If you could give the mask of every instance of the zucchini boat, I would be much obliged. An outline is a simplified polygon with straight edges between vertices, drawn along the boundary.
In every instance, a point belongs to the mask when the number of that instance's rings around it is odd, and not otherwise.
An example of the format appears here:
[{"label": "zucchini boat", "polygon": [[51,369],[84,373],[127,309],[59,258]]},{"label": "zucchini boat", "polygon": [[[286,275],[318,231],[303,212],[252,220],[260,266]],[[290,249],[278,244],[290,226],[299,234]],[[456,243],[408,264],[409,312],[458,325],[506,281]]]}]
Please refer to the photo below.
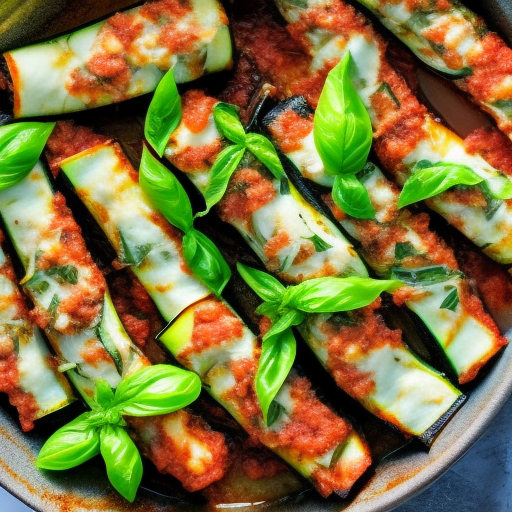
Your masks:
[{"label": "zucchini boat", "polygon": [[[450,362],[461,384],[467,383],[475,377],[482,366],[507,343],[472,291],[469,283],[460,272],[453,252],[428,228],[429,219],[427,214],[415,214],[405,208],[398,209],[399,190],[382,173],[375,165],[369,163],[359,175],[368,192],[375,211],[375,220],[357,219],[340,210],[333,202],[330,187],[326,188],[325,199],[344,229],[361,244],[360,251],[364,259],[380,277],[390,278],[393,274],[414,286],[400,289],[393,294],[396,304],[404,304],[419,316],[434,336]],[[313,140],[313,128],[314,116],[311,109],[303,97],[293,97],[276,106],[263,120],[277,146],[295,164],[301,175],[321,185],[327,185],[327,175]]]},{"label": "zucchini boat", "polygon": [[[280,94],[284,96],[303,94],[315,109],[327,72],[350,50],[355,63],[353,82],[370,115],[374,131],[374,150],[385,168],[401,186],[410,175],[418,162],[434,165],[442,163],[464,165],[486,180],[493,179],[503,183],[505,177],[478,155],[470,155],[459,137],[436,120],[414,96],[403,80],[389,65],[385,56],[385,43],[374,31],[367,21],[351,7],[338,0],[305,3],[283,0],[276,0],[277,5],[289,23],[287,27],[293,38],[311,57],[302,70],[305,76],[300,79],[289,76],[279,76]],[[478,187],[457,187],[426,201],[427,205],[442,215],[493,259],[505,264],[512,263],[512,245],[509,240],[512,232],[512,200],[492,200]],[[280,72],[267,66],[265,72],[272,77]],[[257,54],[249,47],[243,48],[257,61]]]},{"label": "zucchini boat", "polygon": [[165,72],[172,67],[177,82],[182,83],[196,79],[207,73],[219,71],[231,66],[231,38],[225,14],[218,0],[188,0],[184,2],[173,2],[158,0],[115,15],[105,20],[49,42],[33,45],[4,53],[8,76],[0,80],[12,94],[13,113],[16,118],[66,113],[118,102],[153,91]]},{"label": "zucchini boat", "polygon": [[[39,162],[23,181],[0,192],[0,213],[26,273],[22,281],[24,290],[35,304],[34,317],[45,332],[61,362],[60,370],[65,371],[90,407],[98,379],[105,379],[114,390],[124,377],[151,363],[130,340],[114,308],[103,276],[88,253],[80,231],[60,193],[54,193],[42,166]],[[141,419],[134,422],[139,428],[135,435],[144,442],[144,451],[150,455],[159,469],[167,472],[179,479],[188,490],[197,490],[220,478],[225,471],[227,451],[223,435],[212,432],[202,420],[185,411],[180,411],[168,415]]]},{"label": "zucchini boat", "polygon": [[[311,389],[309,381],[294,374],[289,377],[276,399],[279,404],[278,412],[271,426],[266,426],[254,390],[254,381],[260,350],[257,338],[227,304],[218,299],[206,298],[190,305],[184,304],[182,313],[169,315],[161,301],[154,301],[164,318],[175,318],[159,339],[183,366],[196,372],[201,378],[206,389],[237,421],[251,436],[272,450],[313,483],[318,491],[325,497],[334,492],[344,496],[372,462],[366,444],[349,423],[320,402]],[[188,279],[193,279],[180,251],[155,259],[150,259],[152,252],[160,252],[160,246],[153,237],[155,230],[164,226],[166,235],[170,242],[179,244],[181,236],[154,208],[138,184],[136,174],[116,143],[106,142],[82,151],[61,161],[60,166],[75,188],[78,195],[97,220],[120,257],[124,254],[119,242],[119,231],[132,216],[133,212],[145,212],[145,219],[154,225],[137,231],[146,235],[145,244],[151,244],[152,250],[137,264],[142,267],[151,263],[156,274],[173,276],[184,297],[188,295],[182,278],[174,273],[174,265]],[[138,277],[150,296],[157,297],[155,288],[144,273],[138,273]],[[128,230],[125,242],[134,244],[136,240]]]},{"label": "zucchini boat", "polygon": [[357,0],[363,5],[372,11],[386,27],[405,43],[415,54],[429,66],[453,79],[455,84],[461,89],[469,93],[474,101],[490,114],[508,137],[512,137],[512,95],[509,84],[512,78],[512,69],[509,64],[512,57],[512,49],[495,33],[488,30],[484,20],[457,1],[450,0],[431,2],[426,6],[420,2],[397,1],[392,3],[380,0]]},{"label": "zucchini boat", "polygon": [[[30,318],[27,306],[17,286],[13,267],[8,257],[0,246],[0,391],[7,394],[12,405],[17,408],[20,422],[23,430],[28,431],[34,427],[34,421],[65,406],[74,400],[73,393],[64,375],[57,371],[57,365],[49,352],[41,333]],[[3,235],[0,231],[0,241],[3,241]]]},{"label": "zucchini boat", "polygon": [[[303,336],[322,364],[333,376],[340,387],[380,418],[390,422],[404,432],[421,437],[428,444],[464,398],[439,374],[428,368],[408,350],[401,338],[400,332],[390,330],[375,310],[378,303],[356,312],[329,316],[331,329],[325,329],[326,316],[312,316],[301,329]],[[218,206],[220,217],[235,227],[249,243],[268,269],[290,283],[305,281],[314,277],[358,275],[367,276],[366,270],[353,249],[329,220],[302,199],[291,185],[285,187],[254,156],[244,157],[231,177],[226,192]],[[202,193],[206,194],[211,167],[204,158],[199,168],[192,165],[199,160],[196,155],[208,154],[212,161],[223,145],[213,117],[213,110],[216,100],[198,91],[189,91],[182,98],[183,115],[181,123],[171,137],[164,155],[190,178]],[[309,270],[291,275],[278,267],[270,257],[284,254],[284,261],[291,254],[298,266]],[[317,239],[307,235],[300,228],[307,218],[316,219],[316,225],[325,227],[323,232],[316,230]],[[340,343],[354,349],[345,351],[339,347]],[[331,258],[333,247],[339,247]],[[343,248],[336,240],[345,243]],[[303,248],[298,251],[293,248],[298,246]],[[388,357],[392,352],[397,357]],[[209,148],[217,148],[210,153]]]}]

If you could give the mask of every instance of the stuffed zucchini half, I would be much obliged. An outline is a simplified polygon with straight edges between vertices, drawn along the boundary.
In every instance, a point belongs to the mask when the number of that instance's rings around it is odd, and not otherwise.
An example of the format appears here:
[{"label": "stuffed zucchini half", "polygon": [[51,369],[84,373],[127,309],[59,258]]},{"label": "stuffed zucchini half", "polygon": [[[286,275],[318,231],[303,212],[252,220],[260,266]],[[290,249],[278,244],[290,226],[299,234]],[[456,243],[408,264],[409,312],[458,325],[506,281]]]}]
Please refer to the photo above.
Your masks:
[{"label": "stuffed zucchini half", "polygon": [[512,78],[512,69],[509,64],[512,57],[512,51],[497,34],[488,30],[484,21],[459,2],[453,0],[429,2],[427,6],[421,2],[388,2],[380,0],[357,0],[363,5],[371,10],[387,28],[403,41],[418,57],[431,67],[454,79],[457,86],[470,94],[475,102],[494,117],[498,125],[508,136],[512,138],[512,96],[509,85]]},{"label": "stuffed zucchini half", "polygon": [[[35,305],[34,315],[46,334],[61,361],[60,369],[65,372],[88,404],[92,406],[91,398],[94,394],[98,379],[105,379],[114,390],[123,378],[150,364],[126,334],[114,308],[103,276],[88,253],[80,231],[60,193],[54,193],[42,166],[39,162],[23,181],[0,192],[0,212],[26,273],[22,281],[23,288]],[[135,420],[138,427],[135,436],[143,441],[143,450],[151,456],[160,470],[167,472],[179,479],[188,490],[198,490],[221,477],[225,470],[227,451],[222,434],[212,432],[203,421],[183,410],[172,414]]]},{"label": "stuffed zucchini half", "polygon": [[[294,1],[277,0],[277,5],[289,23],[287,27],[292,36],[310,56],[308,69],[303,70],[308,79],[295,80],[291,78],[282,88],[282,95],[303,94],[315,109],[328,71],[350,50],[354,62],[353,83],[370,115],[374,133],[374,149],[381,162],[401,186],[417,168],[418,164],[434,166],[442,164],[465,166],[487,182],[492,187],[498,183],[510,189],[509,180],[480,157],[467,152],[461,139],[435,119],[414,96],[403,80],[390,66],[385,57],[385,43],[374,31],[367,21],[351,7],[338,0],[298,3]],[[427,205],[438,212],[491,257],[501,263],[508,264],[512,262],[512,245],[510,241],[512,234],[512,203],[510,199],[494,199],[480,187],[455,187],[426,201]]]},{"label": "stuffed zucchini half", "polygon": [[105,20],[49,42],[34,45],[7,52],[3,56],[7,66],[7,75],[2,82],[12,92],[13,110],[15,118],[66,113],[113,103],[153,91],[167,69],[173,68],[176,80],[181,83],[191,81],[205,74],[222,70],[231,65],[231,38],[225,14],[218,0],[188,0],[184,2],[173,2],[158,0],[115,15]]},{"label": "stuffed zucchini half", "polygon": [[[461,394],[436,372],[427,367],[408,350],[401,338],[400,332],[390,330],[376,311],[378,303],[358,312],[331,316],[331,327],[328,331],[322,326],[326,317],[312,316],[302,329],[302,334],[321,362],[334,377],[339,386],[377,416],[390,422],[404,432],[424,438],[426,442],[431,442],[436,432],[429,430],[434,423],[440,429],[445,421],[438,421],[446,415],[446,420],[460,403]],[[352,247],[329,220],[302,199],[290,184],[282,186],[283,178],[277,181],[263,164],[247,152],[232,175],[224,195],[218,206],[220,217],[235,227],[249,243],[268,269],[288,283],[297,283],[317,277],[367,276],[366,269]],[[213,161],[225,142],[215,125],[213,110],[216,100],[198,91],[190,91],[182,97],[183,115],[181,123],[171,137],[165,153],[171,162],[186,173],[203,194],[207,195],[211,167],[207,159],[199,160],[197,155],[208,154]],[[193,167],[198,160],[202,165]],[[303,228],[311,226],[309,233]],[[392,352],[397,357],[388,357]],[[347,345],[342,349],[339,343]]]},{"label": "stuffed zucchini half", "polygon": [[[57,371],[57,365],[49,352],[41,333],[29,317],[28,308],[17,286],[13,267],[8,257],[0,246],[0,391],[8,395],[10,403],[17,408],[21,426],[25,432],[34,428],[34,421],[69,404],[74,399],[72,391],[64,375]],[[0,240],[3,241],[3,234],[0,232]]]},{"label": "stuffed zucchini half", "polygon": [[[311,482],[322,495],[327,496],[333,492],[346,495],[354,483],[365,471],[372,461],[367,446],[348,421],[337,415],[317,399],[308,380],[291,373],[276,399],[280,405],[279,411],[270,427],[265,424],[254,390],[254,378],[260,352],[259,344],[256,337],[226,303],[216,298],[206,298],[191,305],[184,301],[182,314],[169,314],[146,273],[137,273],[138,278],[155,301],[162,315],[167,318],[176,318],[159,338],[181,364],[197,373],[208,391],[237,421],[252,437],[271,449]],[[172,276],[183,297],[187,297],[187,280],[193,279],[179,250],[156,259],[153,253],[160,253],[166,244],[175,244],[179,249],[181,236],[154,208],[138,184],[137,175],[115,143],[107,142],[88,149],[61,161],[60,166],[75,188],[78,195],[97,220],[121,258],[123,253],[118,234],[134,215],[141,219],[141,229],[126,232],[125,239],[128,244],[148,244],[152,249],[141,261],[133,265],[131,269],[152,265],[156,274]],[[163,226],[168,242],[154,237]],[[180,268],[182,275],[176,275],[174,268]],[[170,293],[173,287],[169,285],[166,290]]]},{"label": "stuffed zucchini half", "polygon": [[474,378],[482,366],[507,342],[472,291],[469,283],[460,272],[453,252],[428,227],[429,219],[427,214],[414,214],[406,208],[398,209],[399,190],[382,173],[375,165],[369,164],[358,174],[368,192],[375,211],[375,218],[368,220],[351,217],[334,204],[328,184],[335,177],[327,175],[313,140],[314,114],[303,97],[293,97],[281,103],[268,114],[263,121],[269,130],[275,143],[292,161],[303,176],[326,187],[327,194],[325,198],[337,218],[348,233],[361,243],[361,254],[369,265],[383,278],[389,278],[394,275],[413,286],[395,291],[393,300],[400,305],[404,303],[420,317],[432,333],[447,356],[461,384],[466,383]]}]

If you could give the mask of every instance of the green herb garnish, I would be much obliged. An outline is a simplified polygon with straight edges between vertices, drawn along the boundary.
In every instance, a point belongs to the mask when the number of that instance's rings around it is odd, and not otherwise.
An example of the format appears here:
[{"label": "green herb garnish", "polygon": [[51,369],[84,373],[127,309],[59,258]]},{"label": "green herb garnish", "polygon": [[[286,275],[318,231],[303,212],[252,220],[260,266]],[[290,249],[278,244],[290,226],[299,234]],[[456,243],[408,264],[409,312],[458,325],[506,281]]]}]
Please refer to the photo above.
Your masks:
[{"label": "green herb garnish", "polygon": [[124,378],[114,393],[106,381],[101,379],[97,382],[95,394],[91,402],[93,411],[86,412],[55,432],[42,447],[36,462],[38,468],[52,470],[64,470],[75,467],[101,453],[106,465],[108,478],[116,490],[131,503],[134,499],[143,473],[141,457],[136,446],[125,430],[126,423],[122,415],[143,417],[167,414],[187,406],[199,396],[201,385],[198,376],[191,372],[168,365],[157,365],[143,368],[131,375]]}]

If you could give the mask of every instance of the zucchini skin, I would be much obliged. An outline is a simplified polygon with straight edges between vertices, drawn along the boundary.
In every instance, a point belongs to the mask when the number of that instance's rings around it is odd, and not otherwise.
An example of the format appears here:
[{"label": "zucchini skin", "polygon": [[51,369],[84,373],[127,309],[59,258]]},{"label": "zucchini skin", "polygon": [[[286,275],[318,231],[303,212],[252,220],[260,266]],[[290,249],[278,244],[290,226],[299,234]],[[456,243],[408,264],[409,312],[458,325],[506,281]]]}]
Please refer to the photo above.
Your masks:
[{"label": "zucchini skin", "polygon": [[[479,300],[472,292],[468,280],[457,274],[458,264],[452,250],[434,233],[428,229],[429,218],[427,214],[414,214],[409,209],[397,209],[399,192],[396,186],[389,181],[375,165],[368,163],[361,178],[369,194],[377,217],[373,220],[354,219],[342,211],[334,204],[329,187],[323,189],[325,201],[345,230],[360,243],[359,253],[381,278],[390,278],[394,270],[402,268],[408,271],[440,265],[444,266],[453,274],[440,283],[425,283],[413,288],[395,292],[395,303],[404,304],[419,316],[431,332],[448,358],[461,384],[465,384],[477,376],[479,371],[507,342],[484,309]],[[323,174],[320,156],[309,140],[313,130],[314,113],[303,97],[296,96],[288,99],[277,105],[263,120],[271,134],[272,139],[282,151],[292,146],[294,151],[283,151],[296,166],[301,175],[314,181],[317,176]],[[447,294],[446,288],[456,293],[459,301],[453,310],[440,308]],[[300,124],[300,131],[293,132],[293,122]]]},{"label": "zucchini skin", "polygon": [[[68,368],[67,375],[89,406],[98,379],[104,379],[115,389],[122,378],[151,363],[130,340],[115,310],[103,277],[87,250],[79,229],[69,210],[62,204],[63,198],[54,192],[40,162],[22,182],[0,193],[0,212],[12,241],[27,274],[22,287],[36,305],[35,315],[62,363]],[[195,491],[222,477],[227,466],[227,449],[223,435],[212,431],[205,422],[185,410],[176,415],[172,414],[146,419],[133,425],[146,453],[153,454],[158,468],[178,478],[188,490]],[[65,309],[64,305],[71,298],[76,301],[74,309]],[[87,279],[97,273],[95,280]],[[174,434],[180,432],[179,440]]]},{"label": "zucchini skin", "polygon": [[[385,55],[386,45],[382,38],[377,35],[367,20],[348,5],[339,0],[331,0],[318,3],[312,2],[300,6],[286,0],[279,0],[277,4],[287,21],[289,30],[294,40],[300,44],[310,58],[307,68],[309,90],[305,92],[303,84],[292,79],[281,86],[281,92],[285,97],[297,93],[304,94],[312,106],[316,107],[321,87],[329,70],[349,49],[354,57],[356,72],[354,84],[370,115],[374,132],[374,149],[383,166],[400,186],[405,182],[417,161],[425,160],[434,163],[453,162],[469,166],[473,171],[486,178],[499,172],[478,155],[472,155],[467,152],[461,139],[434,118],[412,93],[404,81],[390,66]],[[449,191],[427,201],[427,205],[437,212],[478,246],[490,257],[503,264],[510,264],[512,260],[512,246],[510,242],[512,201],[504,200],[489,214],[489,203],[480,193],[475,202],[474,190],[461,190],[454,194]],[[322,33],[322,38],[314,36]]]},{"label": "zucchini skin", "polygon": [[13,96],[13,113],[16,118],[67,113],[118,102],[153,91],[164,73],[173,66],[176,82],[183,83],[196,79],[205,74],[228,68],[231,64],[231,40],[226,16],[218,0],[194,0],[170,5],[164,0],[160,0],[116,14],[108,19],[46,43],[38,44],[3,53],[9,72],[10,86]]},{"label": "zucchini skin", "polygon": [[[30,319],[27,306],[16,284],[16,278],[10,259],[0,246],[0,300],[2,305],[0,312],[0,390],[8,395],[10,403],[17,408],[22,430],[27,431],[34,429],[34,421],[66,406],[74,400],[73,392],[65,376],[57,371],[55,363],[39,330]],[[0,241],[4,241],[4,235],[0,231]]]},{"label": "zucchini skin", "polygon": [[[460,404],[463,395],[437,373],[432,371],[408,351],[398,331],[389,330],[374,307],[368,306],[361,315],[353,315],[346,325],[342,321],[336,329],[330,329],[327,335],[318,334],[324,330],[323,321],[318,326],[313,319],[300,331],[322,364],[334,377],[337,384],[374,414],[406,433],[420,437],[455,404]],[[355,252],[351,245],[343,246],[336,242],[346,240],[327,218],[307,204],[290,185],[284,194],[261,163],[250,157],[242,161],[232,176],[225,195],[217,207],[220,217],[239,231],[268,269],[286,282],[294,283],[321,276],[367,275],[364,265],[357,266],[352,263]],[[209,179],[209,168],[204,158],[195,170],[193,164],[199,161],[198,155],[216,153],[222,146],[213,119],[215,100],[197,91],[191,91],[183,96],[183,120],[171,137],[165,153],[170,162],[185,172],[203,194]],[[319,226],[325,226],[328,234],[317,232],[324,244],[312,243],[300,230],[301,221],[306,220],[306,208]],[[309,249],[293,253],[294,261],[285,272],[275,261],[276,254],[289,254],[290,247],[309,241]],[[389,375],[406,375],[393,383],[380,381],[379,369],[384,367]],[[352,354],[336,349],[337,339],[342,339],[347,346],[353,347]],[[400,390],[383,399],[380,390],[386,388]],[[327,263],[322,259],[334,245],[337,250]],[[296,260],[308,272],[292,272]],[[397,350],[397,358],[389,357],[382,347],[390,351]],[[437,389],[429,398],[421,389]],[[393,400],[403,402],[391,412]],[[406,381],[410,377],[409,386],[401,386],[399,381]],[[366,380],[364,387],[357,380]],[[201,117],[203,123],[200,128],[198,121]],[[195,132],[188,126],[193,124]]]},{"label": "zucchini skin", "polygon": [[[277,399],[283,408],[281,417],[271,428],[265,425],[254,392],[254,376],[260,351],[258,340],[228,305],[221,300],[207,297],[192,303],[184,302],[182,310],[159,336],[160,340],[182,365],[195,372],[201,377],[206,389],[237,421],[252,437],[271,449],[311,482],[322,495],[326,496],[334,492],[344,496],[372,463],[367,445],[347,420],[339,416],[322,404],[311,390],[309,381],[291,374]],[[123,192],[132,198],[145,196],[137,182],[136,173],[121,154],[117,144],[111,142],[90,148],[59,163],[61,168],[75,188],[80,198],[96,219],[121,257],[114,230],[110,224],[116,216],[109,213],[117,210],[121,195],[118,186],[122,185]],[[300,442],[301,437],[323,428],[329,433],[311,448]],[[102,165],[89,166],[87,162],[89,155],[95,153],[102,158]],[[155,225],[161,225],[163,218],[153,208],[148,212]],[[172,262],[161,258],[155,271],[166,272]],[[143,274],[138,274],[139,279],[150,295],[155,293]],[[189,274],[181,254],[177,253],[183,273]],[[175,230],[168,226],[168,236],[176,237]],[[161,304],[156,305],[165,318],[166,313]],[[338,446],[339,459],[332,460]],[[180,289],[185,297],[187,292],[182,285]],[[297,432],[289,438],[287,432]],[[177,280],[181,279],[171,271]]]}]

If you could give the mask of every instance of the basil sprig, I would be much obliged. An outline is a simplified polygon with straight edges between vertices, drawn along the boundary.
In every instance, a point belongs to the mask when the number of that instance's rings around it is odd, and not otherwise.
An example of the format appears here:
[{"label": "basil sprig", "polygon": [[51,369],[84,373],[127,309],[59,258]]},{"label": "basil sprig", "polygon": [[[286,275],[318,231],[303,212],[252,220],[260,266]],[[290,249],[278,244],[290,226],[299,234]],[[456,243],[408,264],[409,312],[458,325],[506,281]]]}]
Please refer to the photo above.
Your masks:
[{"label": "basil sprig", "polygon": [[368,192],[356,174],[364,167],[372,144],[372,127],[369,115],[350,78],[350,69],[353,65],[352,55],[348,51],[345,56],[329,73],[321,93],[315,114],[313,134],[316,148],[328,174],[335,175],[333,190],[333,200],[344,212],[356,218],[369,219],[376,217]]},{"label": "basil sprig", "polygon": [[465,165],[443,162],[433,163],[425,159],[416,163],[412,169],[412,173],[405,183],[399,197],[398,207],[401,208],[413,203],[436,196],[454,186],[481,186],[485,195],[491,199],[501,200],[512,198],[512,182],[505,176],[497,173],[493,176],[487,179],[479,175],[469,167]]},{"label": "basil sprig", "polygon": [[239,263],[236,267],[244,280],[264,302],[256,309],[257,313],[269,317],[272,322],[272,326],[263,337],[261,357],[255,379],[256,392],[266,422],[268,418],[269,409],[291,368],[295,356],[296,346],[291,327],[299,325],[305,320],[307,314],[318,313],[331,313],[354,310],[369,305],[384,291],[393,292],[404,284],[398,280],[378,280],[354,276],[345,278],[328,277],[308,280],[296,285],[285,287],[276,279],[265,272],[248,267]]},{"label": "basil sprig", "polygon": [[151,154],[148,149],[144,146],[141,162],[139,177],[140,185],[154,205],[171,224],[184,232],[183,243],[183,253],[185,261],[194,274],[211,290],[217,295],[220,295],[231,276],[230,268],[213,242],[193,227],[194,218],[190,201],[186,192],[175,176]]},{"label": "basil sprig", "polygon": [[56,123],[22,122],[0,127],[0,190],[8,188],[23,180],[35,166],[40,156],[45,144]]},{"label": "basil sprig", "polygon": [[125,430],[124,415],[142,417],[166,414],[180,409],[192,403],[199,395],[202,386],[197,374],[168,365],[156,365],[143,368],[131,375],[124,378],[114,392],[105,380],[101,379],[97,382],[94,398],[87,400],[93,410],[84,413],[54,433],[43,446],[36,461],[37,468],[53,470],[65,470],[79,465],[101,453],[106,465],[108,478],[116,490],[131,503],[134,499],[143,473],[141,457],[136,446]]},{"label": "basil sprig", "polygon": [[[209,185],[204,192],[206,209],[196,215],[203,216],[207,214],[213,206],[221,200],[227,189],[229,181],[247,151],[267,167],[274,177],[283,183],[287,181],[286,175],[276,151],[269,139],[259,133],[246,133],[240,119],[237,107],[227,103],[220,102],[215,105],[213,111],[213,117],[217,129],[224,138],[233,143],[222,150],[217,157],[210,171]],[[282,186],[280,190],[289,190],[286,186]]]},{"label": "basil sprig", "polygon": [[171,135],[180,123],[182,115],[182,110],[181,99],[174,78],[172,68],[163,77],[160,81],[156,89],[148,110],[145,122],[144,133],[146,139],[160,157],[162,157]]}]

